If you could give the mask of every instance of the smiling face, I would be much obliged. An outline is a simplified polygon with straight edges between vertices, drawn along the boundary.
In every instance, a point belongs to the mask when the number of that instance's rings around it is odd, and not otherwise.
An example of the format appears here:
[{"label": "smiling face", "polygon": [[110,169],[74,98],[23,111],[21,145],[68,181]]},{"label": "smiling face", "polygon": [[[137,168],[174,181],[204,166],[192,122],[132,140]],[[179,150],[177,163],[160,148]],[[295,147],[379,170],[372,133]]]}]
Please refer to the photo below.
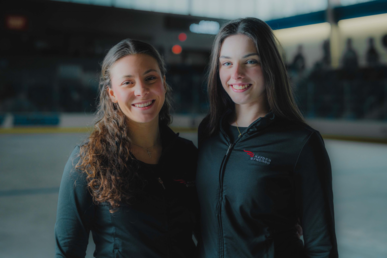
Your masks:
[{"label": "smiling face", "polygon": [[118,104],[121,109],[128,119],[134,122],[141,123],[145,123],[150,122],[157,118],[158,119],[159,113],[165,101],[166,88],[165,85],[165,77],[163,77],[157,62],[153,57],[145,54],[135,54],[126,56],[120,59],[113,64],[110,69],[110,74],[111,86],[107,89],[110,97],[113,102]]},{"label": "smiling face", "polygon": [[264,103],[266,99],[265,84],[259,56],[253,40],[247,36],[242,34],[236,34],[228,37],[224,40],[220,50],[219,67],[219,75],[223,87],[234,103],[239,105]]}]

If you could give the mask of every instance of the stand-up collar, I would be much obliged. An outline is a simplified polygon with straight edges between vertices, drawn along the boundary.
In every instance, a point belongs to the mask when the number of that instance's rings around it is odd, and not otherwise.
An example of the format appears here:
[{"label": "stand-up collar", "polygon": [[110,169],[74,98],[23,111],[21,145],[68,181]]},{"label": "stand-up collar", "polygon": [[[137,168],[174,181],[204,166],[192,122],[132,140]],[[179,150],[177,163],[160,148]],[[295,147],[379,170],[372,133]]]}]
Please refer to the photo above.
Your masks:
[{"label": "stand-up collar", "polygon": [[159,127],[160,133],[161,142],[163,149],[163,151],[167,149],[174,143],[177,138],[178,138],[179,134],[174,132],[169,126],[165,125],[160,125],[160,129]]},{"label": "stand-up collar", "polygon": [[[250,125],[247,129],[243,132],[241,137],[246,134],[252,134],[258,131],[263,129],[268,126],[274,122],[276,117],[274,113],[271,111],[268,113],[263,117],[260,117],[252,123]],[[234,111],[230,109],[228,109],[222,117],[220,123],[220,129],[221,133],[228,137],[226,132],[225,129],[228,125],[227,122],[227,117]]]},{"label": "stand-up collar", "polygon": [[261,117],[259,118],[250,125],[247,129],[247,133],[250,134],[262,129],[268,126],[274,122],[276,117],[274,113],[271,110],[265,117]]}]

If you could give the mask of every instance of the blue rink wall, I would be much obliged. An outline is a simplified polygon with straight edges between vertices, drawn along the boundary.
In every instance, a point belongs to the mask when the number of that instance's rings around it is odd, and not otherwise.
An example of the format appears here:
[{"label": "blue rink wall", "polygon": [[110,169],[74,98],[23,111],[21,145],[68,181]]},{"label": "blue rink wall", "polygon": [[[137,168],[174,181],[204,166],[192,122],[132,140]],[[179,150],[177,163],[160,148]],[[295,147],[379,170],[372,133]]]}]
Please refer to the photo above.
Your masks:
[{"label": "blue rink wall", "polygon": [[[55,133],[55,129],[59,132],[70,132],[73,130],[78,133],[81,130],[85,131],[93,126],[95,116],[91,114],[71,113],[73,114],[65,113],[51,114],[0,114],[0,133],[14,133],[21,132],[25,133],[32,132],[39,132],[39,129],[43,129],[42,132],[48,132],[47,129],[52,129]],[[387,121],[347,120],[311,119],[307,119],[308,124],[319,131],[326,138],[381,142],[387,143]],[[173,116],[173,120],[171,127],[179,130],[188,131],[195,131],[205,115],[180,115],[178,114]]]}]

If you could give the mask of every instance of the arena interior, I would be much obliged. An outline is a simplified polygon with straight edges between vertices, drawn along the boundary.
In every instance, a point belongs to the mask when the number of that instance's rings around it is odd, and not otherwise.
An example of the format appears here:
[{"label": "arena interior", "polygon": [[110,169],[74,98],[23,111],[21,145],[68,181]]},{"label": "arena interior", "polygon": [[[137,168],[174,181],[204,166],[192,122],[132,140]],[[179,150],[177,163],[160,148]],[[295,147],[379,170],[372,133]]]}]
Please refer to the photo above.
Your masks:
[{"label": "arena interior", "polygon": [[[332,163],[336,230],[340,258],[387,258],[387,28],[387,1],[349,0],[142,0],[72,0],[62,1],[40,0],[5,0],[0,3],[1,26],[0,47],[0,258],[53,258],[55,246],[54,229],[59,185],[65,163],[74,147],[85,139],[93,126],[97,100],[98,81],[102,60],[108,49],[124,38],[140,39],[155,46],[165,59],[167,67],[167,81],[173,90],[174,119],[171,127],[177,132],[197,144],[197,127],[209,109],[206,88],[206,78],[212,43],[220,27],[231,19],[247,17],[256,17],[268,22],[278,39],[297,103],[308,123],[322,133]],[[86,257],[93,257],[94,244],[91,238]]]}]

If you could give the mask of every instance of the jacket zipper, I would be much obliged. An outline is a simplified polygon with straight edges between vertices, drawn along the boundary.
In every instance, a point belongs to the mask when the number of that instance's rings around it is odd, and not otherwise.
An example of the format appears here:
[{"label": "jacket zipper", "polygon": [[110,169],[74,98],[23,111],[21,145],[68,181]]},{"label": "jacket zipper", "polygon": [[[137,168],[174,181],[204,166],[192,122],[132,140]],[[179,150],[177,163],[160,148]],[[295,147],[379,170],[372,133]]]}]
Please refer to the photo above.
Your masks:
[{"label": "jacket zipper", "polygon": [[[219,256],[220,258],[224,258],[224,245],[223,230],[221,213],[222,213],[223,191],[223,180],[226,164],[229,156],[232,149],[241,139],[248,131],[247,129],[245,132],[238,136],[234,143],[229,143],[229,146],[225,155],[221,163],[219,177],[219,198],[217,206],[218,213],[217,216],[218,218],[219,232],[218,236],[219,240]],[[227,139],[228,138],[226,133],[223,132],[224,136],[225,134]],[[252,125],[251,125],[247,128],[249,129]],[[261,119],[260,117],[257,121]]]},{"label": "jacket zipper", "polygon": [[[166,192],[163,192],[164,208],[165,218],[166,222],[165,225],[166,229],[167,243],[167,257],[170,258],[170,247],[171,245],[169,231],[169,223],[167,201]],[[166,188],[161,178],[162,177],[158,177],[157,179],[159,183],[162,187],[165,191],[166,189]]]},{"label": "jacket zipper", "polygon": [[158,181],[160,183],[164,190],[166,189],[166,188],[161,178],[159,176]]},{"label": "jacket zipper", "polygon": [[218,208],[218,214],[219,234],[219,253],[221,258],[225,257],[224,256],[224,245],[223,230],[221,214],[222,209],[223,195],[223,180],[225,169],[226,163],[232,149],[245,133],[242,133],[244,134],[238,136],[234,143],[230,143],[225,155],[222,161],[220,169],[219,182],[220,184]]},{"label": "jacket zipper", "polygon": [[219,257],[223,258],[224,256],[224,247],[223,230],[221,213],[222,213],[223,192],[223,177],[228,156],[229,156],[230,151],[236,143],[231,143],[229,146],[225,155],[223,158],[220,169],[219,178],[219,185],[220,183],[219,192],[218,212],[218,213],[219,235],[218,233],[219,241]]}]

